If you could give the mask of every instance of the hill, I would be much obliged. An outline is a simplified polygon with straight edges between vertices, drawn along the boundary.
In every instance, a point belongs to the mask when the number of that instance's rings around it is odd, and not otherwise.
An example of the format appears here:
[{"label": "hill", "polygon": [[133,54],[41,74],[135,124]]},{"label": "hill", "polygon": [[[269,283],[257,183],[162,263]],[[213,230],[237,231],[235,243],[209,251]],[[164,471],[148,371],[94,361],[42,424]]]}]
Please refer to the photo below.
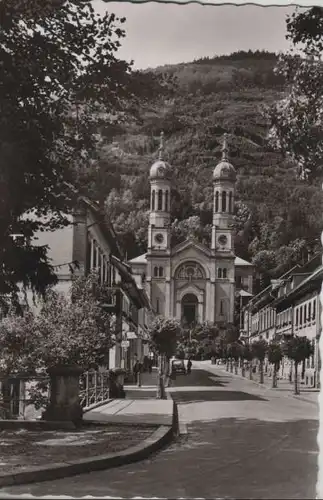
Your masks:
[{"label": "hill", "polygon": [[107,133],[106,142],[101,152],[99,175],[92,183],[92,195],[106,199],[105,207],[130,258],[145,250],[149,207],[149,168],[156,157],[160,132],[164,130],[166,141],[166,155],[173,168],[174,180],[172,198],[173,239],[178,242],[189,234],[205,242],[209,241],[212,216],[212,170],[219,160],[223,133],[228,133],[231,160],[238,173],[236,204],[236,253],[244,258],[253,260],[264,279],[262,284],[317,248],[322,222],[323,201],[320,186],[308,186],[295,177],[294,168],[267,145],[268,124],[264,116],[264,108],[285,97],[286,91],[283,81],[273,72],[278,57],[273,53],[248,51],[219,57],[199,59],[191,63],[160,67],[153,70],[155,75],[169,74],[175,78],[177,85],[174,92],[165,98],[153,101],[139,110],[139,121],[125,126],[112,136]]}]

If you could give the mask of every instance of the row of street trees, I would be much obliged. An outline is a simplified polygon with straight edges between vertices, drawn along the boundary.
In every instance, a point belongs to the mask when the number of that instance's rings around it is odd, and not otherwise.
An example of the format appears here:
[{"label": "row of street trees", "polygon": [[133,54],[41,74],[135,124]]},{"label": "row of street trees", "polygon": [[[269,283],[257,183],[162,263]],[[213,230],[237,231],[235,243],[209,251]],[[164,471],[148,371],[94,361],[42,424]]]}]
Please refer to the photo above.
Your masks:
[{"label": "row of street trees", "polygon": [[283,359],[287,358],[291,360],[294,372],[294,393],[299,395],[299,365],[305,366],[305,360],[314,354],[314,349],[308,337],[300,337],[296,336],[282,342],[274,340],[268,343],[264,340],[257,340],[251,343],[244,343],[238,339],[238,333],[233,325],[228,325],[225,329],[208,322],[196,325],[189,330],[183,329],[178,321],[173,319],[165,319],[159,316],[150,326],[151,347],[159,356],[159,385],[157,397],[165,398],[165,387],[170,368],[169,363],[170,358],[174,355],[180,359],[202,357],[215,360],[226,360],[226,369],[238,374],[238,368],[241,367],[242,376],[245,376],[246,364],[249,371],[249,378],[252,379],[253,367],[253,360],[257,360],[259,364],[260,383],[264,384],[264,366],[266,361],[272,366],[272,387],[276,389],[279,370]]},{"label": "row of street trees", "polygon": [[237,342],[228,345],[222,356],[227,360],[227,370],[233,371],[233,366],[235,366],[235,372],[238,373],[238,366],[241,365],[242,376],[245,376],[245,362],[248,362],[249,378],[252,379],[252,372],[253,368],[252,363],[253,360],[258,360],[259,366],[260,383],[264,384],[264,367],[265,361],[272,365],[272,387],[277,389],[277,379],[281,363],[284,357],[290,359],[293,365],[294,373],[294,390],[295,394],[299,394],[299,385],[298,381],[299,375],[299,366],[304,363],[308,358],[314,354],[314,349],[310,341],[307,337],[301,337],[296,336],[282,342],[273,339],[269,344],[264,340],[258,340],[251,343],[244,344]]}]

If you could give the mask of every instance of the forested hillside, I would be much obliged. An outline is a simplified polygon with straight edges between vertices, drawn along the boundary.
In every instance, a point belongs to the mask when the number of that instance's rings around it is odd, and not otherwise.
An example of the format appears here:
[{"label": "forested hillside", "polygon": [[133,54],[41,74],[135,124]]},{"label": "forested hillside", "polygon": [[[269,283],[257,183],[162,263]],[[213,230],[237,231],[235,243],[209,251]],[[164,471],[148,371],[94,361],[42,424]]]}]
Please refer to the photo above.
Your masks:
[{"label": "forested hillside", "polygon": [[301,258],[307,258],[308,252],[313,252],[318,245],[322,221],[323,202],[320,185],[309,185],[296,178],[294,167],[268,147],[267,140],[268,124],[264,115],[265,107],[283,98],[287,90],[282,79],[274,74],[277,55],[266,52],[239,52],[226,56],[197,60],[191,63],[162,67],[152,71],[161,78],[165,73],[174,77],[176,84],[174,91],[168,96],[143,103],[138,111],[138,121],[111,131],[103,131],[105,138],[101,147],[99,166],[87,183],[88,193],[105,203],[106,210],[114,225],[129,258],[145,251],[148,220],[149,196],[148,170],[156,157],[160,131],[165,132],[165,156],[173,167],[172,226],[174,244],[189,235],[205,242],[209,241],[212,216],[212,170],[219,160],[223,133],[228,133],[231,160],[238,173],[236,203],[236,254],[253,261],[262,275],[264,285],[270,277],[278,275]]}]

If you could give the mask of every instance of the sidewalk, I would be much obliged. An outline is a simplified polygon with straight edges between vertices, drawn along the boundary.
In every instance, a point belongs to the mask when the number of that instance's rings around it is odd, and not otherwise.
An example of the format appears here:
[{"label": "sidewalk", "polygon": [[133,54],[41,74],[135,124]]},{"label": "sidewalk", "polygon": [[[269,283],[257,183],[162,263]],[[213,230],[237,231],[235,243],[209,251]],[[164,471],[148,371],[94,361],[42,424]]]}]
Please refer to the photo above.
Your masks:
[{"label": "sidewalk", "polygon": [[152,373],[147,372],[141,373],[141,387],[138,387],[137,383],[125,385],[124,389],[126,393],[126,399],[152,399],[156,397],[157,386],[158,378],[158,372],[156,367],[153,367]]},{"label": "sidewalk", "polygon": [[162,425],[171,426],[173,422],[173,400],[142,399],[114,399],[103,405],[85,413],[83,418],[87,421],[96,422],[114,423],[140,425]]},{"label": "sidewalk", "polygon": [[318,389],[308,388],[303,388],[300,384],[300,395],[293,395],[294,384],[285,379],[278,380],[278,387],[274,389],[272,387],[272,378],[265,375],[264,378],[264,384],[259,383],[260,378],[259,373],[253,374],[253,379],[249,380],[249,372],[246,370],[246,377],[242,377],[241,373],[241,369],[238,369],[238,376],[234,372],[226,371],[225,365],[212,365],[210,360],[204,361],[195,361],[194,366],[208,371],[212,373],[220,372],[246,381],[257,385],[267,390],[269,389],[282,395],[288,397],[292,397],[296,399],[318,405],[319,403],[318,399],[320,392]]}]

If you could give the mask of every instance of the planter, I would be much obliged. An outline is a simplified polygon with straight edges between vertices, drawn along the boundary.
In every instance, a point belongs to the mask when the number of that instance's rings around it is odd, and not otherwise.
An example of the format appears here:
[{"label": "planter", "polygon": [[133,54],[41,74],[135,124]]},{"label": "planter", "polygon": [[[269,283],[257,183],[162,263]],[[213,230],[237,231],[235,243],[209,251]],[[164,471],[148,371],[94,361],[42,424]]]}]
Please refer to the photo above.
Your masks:
[{"label": "planter", "polygon": [[85,369],[77,365],[61,365],[52,367],[47,370],[50,378],[50,401],[48,406],[42,415],[42,420],[55,421],[71,421],[75,424],[79,424],[82,420],[83,411],[79,399],[79,378]]}]

